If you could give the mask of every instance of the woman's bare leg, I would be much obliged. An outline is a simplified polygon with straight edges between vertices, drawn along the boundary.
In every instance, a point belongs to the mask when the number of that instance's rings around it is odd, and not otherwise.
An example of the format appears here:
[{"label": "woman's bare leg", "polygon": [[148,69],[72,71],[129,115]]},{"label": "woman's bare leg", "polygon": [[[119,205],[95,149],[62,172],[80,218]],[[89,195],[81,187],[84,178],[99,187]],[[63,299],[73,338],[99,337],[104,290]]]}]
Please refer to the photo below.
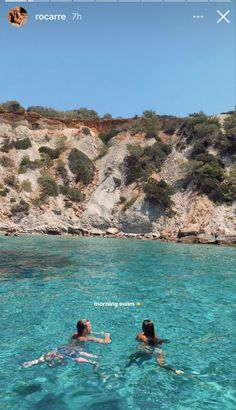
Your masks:
[{"label": "woman's bare leg", "polygon": [[160,367],[165,368],[167,370],[168,370],[172,371],[178,375],[184,374],[184,372],[180,370],[175,369],[170,366],[166,364],[165,365],[165,360],[163,352],[159,352],[161,353],[158,353],[156,357],[156,361]]},{"label": "woman's bare leg", "polygon": [[45,362],[45,356],[43,355],[38,359],[36,359],[28,362],[24,362],[22,365],[22,367],[26,368],[31,367],[35,365],[41,364],[41,363]]},{"label": "woman's bare leg", "polygon": [[88,360],[84,358],[80,357],[78,358],[77,358],[73,361],[76,361],[78,363],[87,363],[95,365],[97,365],[97,362],[96,362],[89,360]]},{"label": "woman's bare leg", "polygon": [[98,356],[85,352],[81,351],[83,352],[80,352],[80,356],[81,355],[88,357],[97,358]]}]

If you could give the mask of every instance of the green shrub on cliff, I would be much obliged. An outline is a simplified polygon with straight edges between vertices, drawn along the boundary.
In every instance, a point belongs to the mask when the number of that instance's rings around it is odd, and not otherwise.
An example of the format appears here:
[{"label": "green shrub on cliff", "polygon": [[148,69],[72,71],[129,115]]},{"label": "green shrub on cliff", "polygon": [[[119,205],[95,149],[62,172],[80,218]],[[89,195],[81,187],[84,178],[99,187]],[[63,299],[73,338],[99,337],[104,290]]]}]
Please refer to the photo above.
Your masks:
[{"label": "green shrub on cliff", "polygon": [[34,170],[39,168],[43,166],[42,160],[38,159],[32,161],[27,154],[22,159],[20,164],[19,171],[17,172],[21,173],[25,173],[27,170],[27,168]]},{"label": "green shrub on cliff", "polygon": [[49,171],[44,171],[41,173],[41,177],[38,180],[39,184],[40,184],[43,197],[52,196],[52,197],[56,197],[58,194],[59,193],[57,184],[54,178],[47,172]]},{"label": "green shrub on cliff", "polygon": [[204,164],[215,164],[222,168],[224,167],[224,165],[221,160],[221,159],[214,155],[207,152],[204,153],[200,154],[199,154],[195,156],[195,160]]},{"label": "green shrub on cliff", "polygon": [[223,180],[224,176],[224,172],[222,168],[218,165],[215,163],[206,163],[204,164],[196,167],[194,171],[195,182],[196,182],[198,189],[205,193],[209,193],[210,190],[220,182]]},{"label": "green shrub on cliff", "polygon": [[21,184],[22,191],[23,189],[26,192],[32,192],[32,185],[30,180],[28,178],[27,180],[23,180]]},{"label": "green shrub on cliff", "polygon": [[105,113],[102,118],[104,120],[111,120],[113,118],[111,114],[109,113]]},{"label": "green shrub on cliff", "polygon": [[8,175],[4,178],[4,181],[5,185],[15,188],[17,187],[17,182],[15,176],[12,174]]},{"label": "green shrub on cliff", "polygon": [[33,206],[37,208],[44,204],[46,200],[46,197],[42,196],[44,195],[40,195],[40,196],[33,199],[32,200],[31,202]]},{"label": "green shrub on cliff", "polygon": [[26,110],[29,112],[33,111],[43,116],[50,117],[71,118],[73,118],[78,119],[82,121],[89,120],[95,120],[99,119],[99,116],[95,110],[88,109],[83,107],[78,109],[63,111],[56,110],[52,108],[48,107],[40,106],[31,106]]},{"label": "green shrub on cliff", "polygon": [[229,174],[225,179],[224,182],[225,192],[224,197],[225,201],[230,203],[231,202],[236,200],[236,164],[234,164],[231,168]]},{"label": "green shrub on cliff", "polygon": [[163,209],[168,209],[172,207],[173,202],[170,197],[175,193],[175,190],[168,184],[163,180],[162,180],[158,182],[156,180],[152,179],[148,181],[144,187],[144,191],[146,194],[146,199],[155,205],[156,205]]},{"label": "green shrub on cliff", "polygon": [[164,123],[163,130],[165,134],[169,135],[173,135],[179,127],[181,125],[181,121],[179,118],[170,116],[166,116],[164,119]]},{"label": "green shrub on cliff", "polygon": [[21,213],[26,214],[26,216],[29,212],[30,207],[28,203],[22,199],[21,199],[18,204],[12,206],[11,209],[11,214],[14,215]]},{"label": "green shrub on cliff", "polygon": [[84,135],[89,136],[87,135],[91,135],[90,129],[87,127],[83,127],[82,132],[83,130]]},{"label": "green shrub on cliff", "polygon": [[131,135],[134,135],[138,133],[144,133],[146,138],[154,138],[158,140],[158,136],[161,126],[159,118],[155,111],[149,110],[145,110],[147,111],[144,111],[141,117],[135,116],[132,121],[129,121],[129,123],[124,125],[124,130],[125,130],[129,131]]},{"label": "green shrub on cliff", "polygon": [[125,166],[126,180],[126,184],[129,184],[142,178],[146,178],[149,174],[151,170],[149,170],[150,166],[147,161],[143,161],[143,149],[141,146],[135,145],[131,145],[128,147],[129,153],[130,154],[126,157],[124,162]]},{"label": "green shrub on cliff", "polygon": [[95,110],[84,108],[86,107],[84,107],[74,110],[77,118],[82,121],[89,120],[98,120],[100,118],[98,114]]},{"label": "green shrub on cliff", "polygon": [[224,165],[222,161],[218,156],[214,155],[208,153],[204,144],[197,140],[194,144],[192,152],[190,157],[192,160],[188,164],[187,168],[189,172],[189,174],[186,180],[187,183],[194,182],[198,191],[205,194],[213,201],[217,203],[230,202],[235,199],[235,194],[234,194],[236,186],[234,181],[230,178],[225,175],[224,169]]},{"label": "green shrub on cliff", "polygon": [[191,154],[191,158],[194,159],[195,159],[197,155],[204,154],[207,152],[206,149],[205,145],[202,142],[196,141],[193,146],[193,150]]},{"label": "green shrub on cliff", "polygon": [[37,106],[31,106],[26,110],[29,112],[35,112],[43,116],[50,117],[58,117],[62,116],[62,114],[61,112],[49,107]]},{"label": "green shrub on cliff", "polygon": [[147,157],[149,162],[150,161],[151,161],[156,169],[160,170],[161,166],[171,152],[171,148],[169,145],[156,141],[152,146],[148,146],[144,148],[143,154],[144,158]]},{"label": "green shrub on cliff", "polygon": [[221,137],[222,136],[220,124],[218,120],[213,118],[208,118],[205,123],[196,125],[194,131],[194,136],[195,140],[203,142],[205,146],[214,145],[216,144]]},{"label": "green shrub on cliff", "polygon": [[69,198],[70,199],[74,202],[79,202],[83,201],[84,197],[82,193],[78,188],[74,187],[69,187],[67,191],[67,195]]},{"label": "green shrub on cliff", "polygon": [[52,160],[57,159],[60,155],[61,151],[58,149],[53,149],[49,147],[45,146],[43,146],[38,149],[38,150],[40,153],[47,154],[50,159]]},{"label": "green shrub on cliff", "polygon": [[15,149],[20,150],[25,150],[31,147],[32,146],[31,141],[29,137],[24,138],[19,140],[14,141],[14,145]]},{"label": "green shrub on cliff", "polygon": [[236,111],[229,116],[225,119],[224,124],[224,129],[225,133],[220,141],[220,145],[219,143],[221,154],[226,155],[232,155],[234,160],[236,157]]},{"label": "green shrub on cliff", "polygon": [[201,142],[206,147],[210,145],[214,145],[218,143],[222,137],[221,127],[219,120],[215,117],[208,117],[202,112],[192,114],[185,120],[183,125],[179,131],[179,134],[185,137],[188,143],[197,142]]},{"label": "green shrub on cliff", "polygon": [[89,159],[87,155],[75,148],[73,148],[70,152],[68,159],[68,161],[69,167],[71,172],[76,175],[76,179],[87,185],[92,181],[94,174],[95,168],[93,162]]},{"label": "green shrub on cliff", "polygon": [[78,188],[74,187],[69,187],[65,185],[61,185],[59,188],[60,192],[61,193],[69,198],[71,201],[76,202],[82,202],[84,198],[84,197],[82,193]]},{"label": "green shrub on cliff", "polygon": [[4,185],[0,183],[0,196],[5,197],[6,197],[9,192],[9,189],[3,186]]},{"label": "green shrub on cliff", "polygon": [[230,202],[235,199],[235,194],[236,184],[234,178],[226,177],[224,170],[222,161],[218,158],[213,155],[206,153],[204,154],[200,154],[195,156],[195,160],[189,162],[190,175],[189,177],[196,185],[197,190],[201,193],[205,194],[213,201],[217,203]]},{"label": "green shrub on cliff", "polygon": [[0,165],[1,165],[6,168],[13,168],[14,166],[14,164],[13,160],[11,160],[8,156],[4,155],[0,156]]},{"label": "green shrub on cliff", "polygon": [[7,112],[17,113],[18,112],[24,110],[24,109],[17,100],[11,100],[0,104],[0,108],[1,108]]},{"label": "green shrub on cliff", "polygon": [[128,155],[125,159],[126,184],[131,183],[140,179],[143,180],[147,180],[147,179],[153,171],[160,170],[161,166],[171,151],[171,147],[169,145],[156,141],[152,146],[148,146],[144,148],[140,146],[136,145],[130,146],[128,147],[130,155]]},{"label": "green shrub on cliff", "polygon": [[56,167],[56,175],[61,177],[63,179],[67,179],[68,173],[66,167],[65,169],[65,164],[63,160],[61,159],[60,158],[57,162]]},{"label": "green shrub on cliff", "polygon": [[0,148],[1,151],[5,153],[9,153],[9,152],[13,147],[13,143],[12,143],[10,138],[8,137],[4,137],[3,143],[2,144]]},{"label": "green shrub on cliff", "polygon": [[145,132],[146,139],[147,138],[158,138],[158,134],[160,127],[159,117],[155,111],[151,110],[146,110],[143,112],[142,119],[142,124],[143,132]]}]

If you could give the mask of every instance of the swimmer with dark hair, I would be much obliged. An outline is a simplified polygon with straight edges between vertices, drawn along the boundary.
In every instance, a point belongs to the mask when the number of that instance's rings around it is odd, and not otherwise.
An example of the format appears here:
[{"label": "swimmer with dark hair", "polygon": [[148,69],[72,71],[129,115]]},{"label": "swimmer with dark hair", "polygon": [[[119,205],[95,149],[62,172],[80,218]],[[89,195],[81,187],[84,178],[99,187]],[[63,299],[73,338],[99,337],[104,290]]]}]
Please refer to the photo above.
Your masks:
[{"label": "swimmer with dark hair", "polygon": [[102,332],[103,338],[99,338],[97,337],[91,336],[92,330],[92,326],[89,320],[87,319],[83,319],[78,321],[76,326],[77,328],[77,333],[75,333],[70,337],[74,340],[80,341],[83,342],[90,341],[103,344],[107,344],[111,343],[111,339],[109,333]]},{"label": "swimmer with dark hair", "polygon": [[128,367],[133,363],[135,363],[139,365],[148,358],[154,354],[155,356],[156,363],[161,367],[174,372],[175,374],[180,375],[184,373],[183,371],[175,369],[165,363],[164,354],[162,350],[159,346],[163,343],[167,343],[170,341],[167,339],[160,339],[156,333],[153,322],[149,320],[144,320],[142,326],[142,332],[137,334],[136,339],[142,343],[139,347],[139,351],[136,352],[129,357],[129,363],[125,366]]}]

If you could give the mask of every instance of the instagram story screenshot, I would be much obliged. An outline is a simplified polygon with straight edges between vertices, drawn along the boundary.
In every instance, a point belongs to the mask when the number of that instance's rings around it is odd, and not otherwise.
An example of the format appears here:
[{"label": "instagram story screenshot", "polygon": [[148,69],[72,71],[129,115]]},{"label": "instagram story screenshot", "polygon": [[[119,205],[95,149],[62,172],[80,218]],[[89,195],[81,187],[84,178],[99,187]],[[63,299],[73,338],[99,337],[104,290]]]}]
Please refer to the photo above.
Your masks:
[{"label": "instagram story screenshot", "polygon": [[0,0],[0,230],[1,332],[0,407],[6,410],[234,410],[236,406],[236,315],[236,64],[236,0]]}]

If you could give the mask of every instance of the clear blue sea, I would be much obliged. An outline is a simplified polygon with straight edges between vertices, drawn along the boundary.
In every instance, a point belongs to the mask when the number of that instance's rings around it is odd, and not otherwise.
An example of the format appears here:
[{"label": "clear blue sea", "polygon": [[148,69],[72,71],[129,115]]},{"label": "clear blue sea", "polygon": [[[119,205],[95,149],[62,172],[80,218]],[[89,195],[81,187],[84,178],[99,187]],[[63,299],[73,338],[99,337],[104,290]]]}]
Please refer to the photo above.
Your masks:
[{"label": "clear blue sea", "polygon": [[[1,320],[0,331],[1,338],[0,395],[0,408],[6,410],[78,410],[137,410],[141,409],[196,410],[225,409],[236,409],[235,391],[236,367],[235,301],[236,297],[235,278],[236,252],[235,248],[125,240],[119,239],[62,237],[0,237]],[[69,361],[66,366],[50,367],[45,364],[27,369],[21,367],[22,362],[34,359],[53,348],[66,344],[79,318],[90,318],[94,331],[110,331],[113,342],[109,345],[88,344],[85,348],[88,352],[100,354],[100,368],[95,374],[91,365],[82,365]],[[135,337],[144,319],[153,319],[159,337],[170,339],[170,343],[163,346],[167,363],[186,372],[182,377],[157,366],[152,358],[139,366],[135,364],[125,369],[129,354],[136,352],[137,344]],[[136,305],[128,307],[95,307],[93,302],[130,302]]]}]

